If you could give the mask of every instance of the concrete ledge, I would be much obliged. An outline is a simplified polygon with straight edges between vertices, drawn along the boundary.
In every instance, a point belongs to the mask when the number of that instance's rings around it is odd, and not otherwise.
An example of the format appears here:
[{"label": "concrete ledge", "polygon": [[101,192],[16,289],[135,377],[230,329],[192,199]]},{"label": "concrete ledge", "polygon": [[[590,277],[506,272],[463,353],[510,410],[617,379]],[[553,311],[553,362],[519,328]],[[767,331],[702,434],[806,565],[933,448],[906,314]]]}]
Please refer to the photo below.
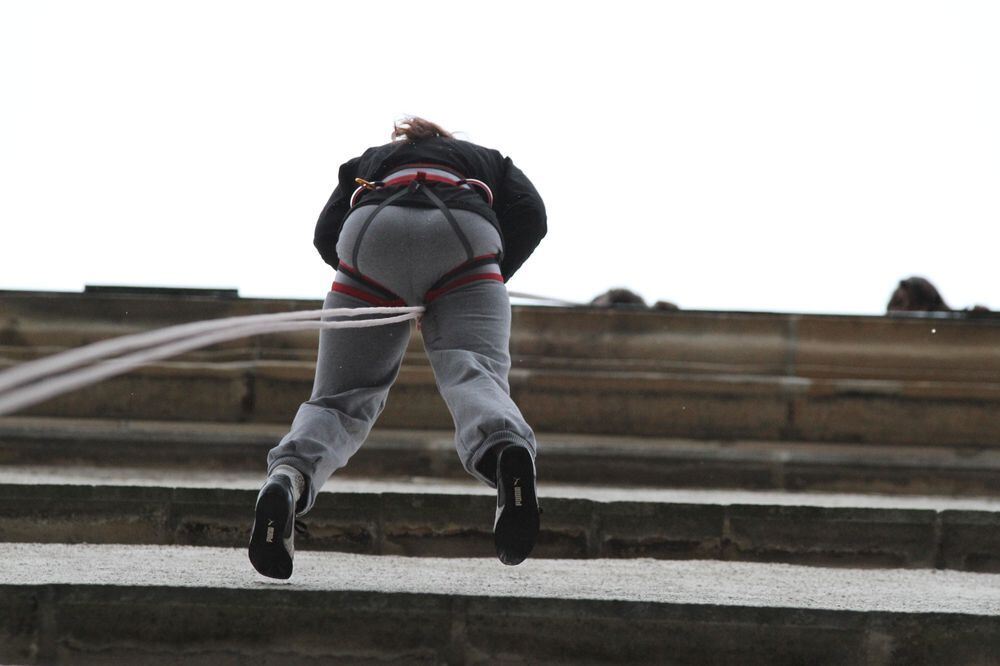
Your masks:
[{"label": "concrete ledge", "polygon": [[[783,562],[832,566],[928,568],[936,567],[1000,573],[1000,552],[996,549],[1000,527],[999,511],[938,511],[930,509],[622,501],[601,502],[578,498],[545,497],[542,530],[533,556],[541,558],[640,558]],[[155,544],[240,547],[247,541],[256,490],[95,485],[43,485],[1,484],[0,489],[0,542]],[[321,494],[313,511],[305,519],[310,532],[296,539],[296,549],[387,555],[450,557],[492,557],[492,519],[496,501],[492,495],[460,493],[338,492]]]},{"label": "concrete ledge", "polygon": [[940,552],[938,561],[941,566],[971,571],[1000,571],[1000,530],[995,525],[990,527],[991,520],[977,512],[959,511],[943,511],[940,518],[941,526]]},{"label": "concrete ledge", "polygon": [[618,663],[788,665],[810,664],[887,666],[892,665],[988,664],[997,652],[997,620],[988,617],[939,614],[856,613],[814,610],[676,605],[583,600],[498,599],[340,591],[319,592],[203,590],[188,588],[125,588],[114,586],[0,586],[0,609],[19,618],[12,631],[0,624],[0,659],[22,664],[166,664],[179,663],[210,666],[254,664],[476,664],[499,663],[568,664]]},{"label": "concrete ledge", "polygon": [[[1000,368],[1000,318],[937,313],[933,317],[908,314],[889,317],[693,311],[659,312],[586,308],[517,307],[513,308],[512,353],[524,366],[572,367],[617,364],[618,369],[636,368],[691,373],[763,374],[823,378],[904,379],[944,381],[995,381]],[[94,340],[187,321],[321,307],[321,301],[214,298],[203,295],[66,293],[0,291],[0,347],[32,349],[75,346]],[[222,358],[285,358],[293,351],[315,352],[315,334],[283,333],[216,347]]]},{"label": "concrete ledge", "polygon": [[298,556],[292,585],[263,582],[249,573],[241,550],[24,545],[0,547],[3,560],[19,563],[0,580],[0,658],[19,663],[175,663],[213,664],[262,663],[494,663],[501,661],[541,663],[822,664],[989,664],[1000,648],[1000,603],[994,578],[957,573],[877,572],[701,562],[550,561],[506,569],[494,561],[381,558],[307,553]]},{"label": "concrete ledge", "polygon": [[[1000,446],[1000,382],[921,382],[833,379],[813,380],[778,376],[689,374],[635,371],[607,372],[515,369],[510,376],[511,392],[531,426],[540,431],[638,436],[846,442],[947,446]],[[288,423],[310,392],[313,378],[312,363],[270,361],[255,363],[165,363],[152,365],[30,408],[23,415],[71,418],[114,418],[224,422]],[[446,429],[453,423],[427,366],[404,367],[390,394],[379,424],[392,428]]]},{"label": "concrete ledge", "polygon": [[[689,488],[698,487],[958,495],[1000,495],[1000,450],[786,442],[702,441],[556,434],[540,432],[540,472],[545,480],[565,483]],[[188,466],[195,458],[204,469],[261,471],[268,452],[286,431],[284,425],[238,424],[0,417],[0,464],[49,465]],[[377,428],[349,465],[337,474],[344,477],[405,477],[468,478],[456,459],[451,431],[414,431]]]}]

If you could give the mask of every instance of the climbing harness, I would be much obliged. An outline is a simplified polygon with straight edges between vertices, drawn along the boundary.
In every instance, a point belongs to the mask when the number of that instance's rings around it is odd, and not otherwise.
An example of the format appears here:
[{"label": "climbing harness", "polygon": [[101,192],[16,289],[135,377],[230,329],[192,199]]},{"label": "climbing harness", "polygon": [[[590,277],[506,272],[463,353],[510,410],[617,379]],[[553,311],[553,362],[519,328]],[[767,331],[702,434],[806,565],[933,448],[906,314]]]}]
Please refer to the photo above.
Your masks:
[{"label": "climbing harness", "polygon": [[442,295],[454,289],[477,280],[493,280],[503,282],[503,276],[497,273],[480,273],[469,275],[464,275],[469,271],[498,261],[498,255],[494,254],[475,256],[447,272],[433,284],[424,296],[424,303],[430,303]]},{"label": "climbing harness", "polygon": [[443,215],[462,245],[466,255],[466,260],[443,275],[425,294],[424,302],[429,303],[451,290],[477,280],[493,280],[503,282],[503,277],[498,273],[479,273],[468,275],[469,271],[499,261],[500,254],[475,256],[470,242],[449,208],[427,183],[438,183],[466,189],[479,188],[489,205],[493,205],[493,195],[488,185],[479,180],[465,178],[437,165],[407,165],[392,172],[381,181],[368,181],[362,178],[355,179],[359,186],[352,195],[351,206],[356,206],[364,193],[387,187],[403,187],[379,203],[363,222],[355,241],[350,263],[341,260],[337,268],[369,289],[371,293],[335,281],[330,290],[350,295],[377,306],[396,306],[405,304],[404,300],[386,287],[366,276],[359,268],[359,257],[362,240],[380,212],[406,195],[421,192]]},{"label": "climbing harness", "polygon": [[441,183],[467,189],[478,188],[489,206],[493,206],[494,198],[491,188],[484,182],[478,179],[466,178],[438,165],[420,164],[402,166],[379,181],[371,181],[361,178],[354,178],[359,187],[352,194],[350,205],[353,208],[364,193],[384,187],[391,187],[407,185],[414,180],[425,182]]},{"label": "climbing harness", "polygon": [[358,251],[361,239],[380,211],[408,193],[421,192],[440,210],[463,245],[467,260],[447,272],[429,288],[424,299],[427,304],[450,290],[476,280],[504,280],[499,273],[477,273],[469,275],[468,271],[500,261],[497,254],[474,256],[471,244],[450,210],[427,184],[440,183],[467,189],[477,188],[492,207],[493,195],[488,185],[479,180],[464,178],[437,165],[408,165],[391,173],[382,181],[371,182],[358,178],[359,187],[350,199],[353,208],[364,192],[386,187],[403,187],[378,205],[366,218],[358,237],[352,258],[353,266],[342,261],[339,268],[373,293],[335,282],[331,289],[357,296],[377,307],[337,308],[234,317],[189,323],[102,341],[15,366],[0,373],[0,415],[28,407],[65,393],[132,370],[140,366],[200,348],[243,337],[286,331],[368,327],[392,324],[414,319],[419,325],[424,306],[405,306],[404,300],[379,283],[365,276],[357,269]]}]

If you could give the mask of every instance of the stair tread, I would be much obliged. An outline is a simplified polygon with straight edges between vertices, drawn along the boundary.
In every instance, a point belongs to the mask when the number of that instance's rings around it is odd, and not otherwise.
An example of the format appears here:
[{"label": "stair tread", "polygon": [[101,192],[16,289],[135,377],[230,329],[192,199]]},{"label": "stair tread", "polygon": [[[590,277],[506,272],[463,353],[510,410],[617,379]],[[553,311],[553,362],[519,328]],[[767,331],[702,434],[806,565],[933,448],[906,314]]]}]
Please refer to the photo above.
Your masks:
[{"label": "stair tread", "polygon": [[[907,467],[1000,468],[1000,449],[972,447],[892,445],[764,440],[731,440],[625,436],[539,432],[537,436],[547,455],[566,454],[596,456],[608,455],[635,457],[687,457],[694,455],[735,461],[752,459],[791,463],[801,461],[810,463],[884,465]],[[149,437],[181,443],[199,443],[204,441],[239,446],[265,441],[276,443],[287,431],[287,424],[259,423],[228,423],[0,416],[0,437],[29,437],[33,439],[55,439],[133,441]],[[452,450],[454,446],[452,431],[436,430],[375,428],[369,438],[369,443],[379,447],[414,447]]]},{"label": "stair tread", "polygon": [[594,600],[727,606],[820,609],[861,612],[995,614],[1000,612],[1000,575],[928,570],[883,570],[806,567],[785,564],[647,560],[529,560],[519,567],[506,567],[491,558],[416,558],[311,552],[297,553],[294,577],[288,582],[267,580],[251,570],[244,549],[152,546],[31,544],[0,544],[0,557],[9,564],[0,572],[0,586],[77,585],[142,587],[151,586],[300,591],[352,591],[482,597]]},{"label": "stair tread", "polygon": [[[540,497],[581,499],[597,502],[633,502],[655,504],[761,505],[944,511],[949,510],[1000,512],[1000,498],[988,497],[901,496],[895,495],[715,489],[679,489],[581,486],[558,483],[540,483]],[[70,466],[0,466],[0,485],[76,485],[255,490],[261,486],[262,474],[221,471],[197,471],[182,469]],[[352,493],[443,494],[489,496],[496,492],[480,483],[427,478],[393,479],[342,479],[334,477],[322,490],[323,494]]]}]

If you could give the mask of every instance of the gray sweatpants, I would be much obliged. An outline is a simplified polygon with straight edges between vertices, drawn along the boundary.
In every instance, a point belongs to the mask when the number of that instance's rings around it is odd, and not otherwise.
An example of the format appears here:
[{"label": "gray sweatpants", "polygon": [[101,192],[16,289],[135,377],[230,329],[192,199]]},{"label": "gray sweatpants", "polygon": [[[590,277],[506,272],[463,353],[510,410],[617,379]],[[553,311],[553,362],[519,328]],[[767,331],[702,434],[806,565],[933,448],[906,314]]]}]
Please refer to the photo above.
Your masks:
[{"label": "gray sweatpants", "polygon": [[[468,276],[500,273],[495,262],[461,274],[463,284],[427,301],[422,323],[423,341],[440,391],[453,417],[456,431],[455,444],[464,469],[492,487],[496,482],[476,470],[481,458],[492,446],[503,442],[528,448],[534,458],[537,445],[532,431],[508,394],[510,306],[505,284],[493,279],[468,280]],[[333,329],[321,331],[315,380],[310,400],[300,406],[289,432],[268,455],[268,472],[278,465],[289,465],[302,472],[308,483],[298,506],[300,515],[311,508],[320,487],[360,448],[385,405],[389,389],[397,376],[410,335],[410,322],[359,329]],[[454,209],[453,216],[468,242],[465,246],[439,209],[387,206],[367,225],[373,206],[361,206],[346,218],[337,247],[338,255],[355,270],[411,305],[424,304],[427,291],[444,275],[467,260],[470,248],[477,257],[500,251],[500,235],[488,221],[474,213]],[[328,294],[323,307],[370,307],[372,299],[386,296],[372,290],[372,286],[339,269],[335,280],[339,287]]]}]

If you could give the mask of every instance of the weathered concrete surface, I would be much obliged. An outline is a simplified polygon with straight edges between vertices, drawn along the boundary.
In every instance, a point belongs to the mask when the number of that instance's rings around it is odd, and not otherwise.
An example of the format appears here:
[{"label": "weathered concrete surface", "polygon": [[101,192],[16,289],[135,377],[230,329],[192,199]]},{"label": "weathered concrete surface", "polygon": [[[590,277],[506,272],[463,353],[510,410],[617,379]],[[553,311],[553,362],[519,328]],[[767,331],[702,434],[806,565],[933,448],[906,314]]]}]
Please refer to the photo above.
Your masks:
[{"label": "weathered concrete surface", "polygon": [[531,560],[513,569],[490,559],[379,558],[315,553],[299,553],[291,584],[266,581],[251,572],[242,550],[164,547],[26,545],[0,545],[0,555],[7,564],[0,575],[1,658],[22,663],[110,663],[119,660],[227,664],[249,660],[268,663],[469,662],[747,664],[991,664],[1000,645],[1000,576],[947,572],[836,570],[794,566],[705,562]]},{"label": "weathered concrete surface", "polygon": [[[99,470],[0,471],[0,538],[131,541],[145,546],[0,545],[0,661],[19,663],[330,663],[402,662],[458,663],[991,664],[1000,662],[997,576],[928,569],[1000,570],[996,502],[988,499],[861,497],[667,490],[662,486],[776,488],[1000,495],[1000,320],[804,316],[743,313],[627,313],[578,309],[514,308],[514,392],[542,434],[541,472],[545,527],[535,558],[512,570],[491,557],[492,495],[465,483],[377,484],[358,475],[461,477],[445,413],[415,337],[380,430],[311,513],[292,585],[265,583],[250,572],[243,549],[258,476],[209,479],[223,469],[255,470],[309,389],[315,334],[281,334],[220,345],[75,394],[36,412],[44,418],[0,420],[0,461],[105,465]],[[101,338],[198,319],[317,307],[319,303],[152,295],[0,294],[0,366]],[[691,557],[925,569],[862,571],[691,561]],[[107,465],[146,465],[146,474],[196,460],[205,470],[176,483]],[[169,423],[58,421],[52,414],[174,420]],[[659,488],[557,487],[550,479]],[[322,554],[322,548],[382,554],[379,558]],[[148,543],[205,545],[187,549]],[[384,430],[394,424],[426,431]],[[557,435],[582,431],[616,436]]]},{"label": "weathered concrete surface", "polygon": [[[843,379],[811,379],[763,375],[697,375],[636,370],[579,372],[568,370],[515,368],[510,375],[511,392],[531,424],[540,431],[663,437],[781,439],[947,446],[1000,446],[1000,382],[940,382]],[[233,422],[289,423],[301,402],[308,397],[313,379],[313,363],[262,361],[238,363],[158,363],[106,381],[92,388],[67,394],[22,411],[23,415]],[[396,428],[443,429],[452,423],[428,366],[408,366],[401,370],[380,420],[382,426]]]},{"label": "weathered concrete surface", "polygon": [[244,549],[43,544],[0,544],[0,553],[7,564],[0,573],[1,585],[37,585],[41,584],[157,586],[240,589],[281,588],[307,591],[342,590],[482,596],[506,598],[529,596],[537,598],[636,601],[656,603],[697,604],[910,613],[952,613],[993,616],[1000,622],[1000,575],[944,571],[841,569],[773,564],[701,561],[615,560],[529,560],[519,567],[505,567],[493,558],[408,558],[308,552],[297,554],[295,575],[288,583],[259,577],[251,568]]},{"label": "weathered concrete surface", "polygon": [[[892,446],[790,442],[713,441],[540,433],[540,473],[545,481],[607,485],[738,488],[924,494],[1000,495],[1000,449]],[[200,467],[216,471],[261,470],[268,451],[286,431],[286,425],[234,424],[8,417],[0,419],[0,464],[31,464],[139,466],[187,466],[196,459]],[[451,431],[405,431],[379,427],[339,476],[344,478],[406,476],[468,479],[457,460]]]},{"label": "weathered concrete surface", "polygon": [[[572,308],[521,308],[514,311],[512,392],[539,431],[715,438],[785,439],[961,446],[997,446],[1000,429],[1000,318],[852,317],[694,312],[626,312]],[[33,408],[29,413],[53,416],[287,422],[311,388],[313,338],[299,334],[272,336],[187,357],[203,361],[158,364]],[[315,302],[122,294],[51,294],[4,292],[0,294],[0,366],[27,358],[26,349],[43,353],[95,339],[194,319],[317,307]],[[381,423],[389,427],[446,428],[451,422],[415,342]]]},{"label": "weathered concrete surface", "polygon": [[[941,567],[990,572],[1000,571],[1000,502],[914,498],[826,497],[805,494],[639,491],[541,486],[544,517],[535,556],[545,558],[644,557],[675,559],[708,558],[736,561],[773,561],[849,566]],[[236,547],[247,541],[258,479],[245,489],[185,486],[45,484],[45,476],[6,471],[0,475],[14,480],[0,485],[0,540],[26,542],[179,544]],[[491,555],[494,497],[487,488],[447,485],[333,481],[307,518],[310,533],[297,539],[297,548],[376,554],[466,557]]]},{"label": "weathered concrete surface", "polygon": [[[540,486],[545,497],[588,500],[596,502],[630,502],[763,505],[841,508],[866,508],[943,511],[977,511],[1000,512],[1000,498],[836,493],[819,492],[746,490],[575,485],[545,480]],[[254,472],[161,467],[17,465],[0,467],[0,485],[104,485],[113,486],[257,490],[264,478],[261,470]],[[495,491],[468,476],[464,479],[447,479],[423,477],[395,478],[349,478],[338,472],[320,492],[321,494],[354,493],[442,494],[495,496]]]},{"label": "weathered concrete surface", "polygon": [[[514,307],[512,350],[518,364],[529,367],[655,370],[686,373],[783,375],[817,378],[910,379],[945,381],[996,381],[1000,373],[1000,317],[950,315],[921,316],[913,313],[889,317],[688,311],[662,312],[607,310],[588,308]],[[216,298],[193,295],[25,292],[0,291],[0,347],[6,355],[41,353],[142,330],[195,320],[322,307],[321,301]],[[225,360],[272,358],[310,359],[316,348],[316,333],[281,333],[224,344],[186,358]],[[414,337],[412,361],[419,362],[420,341]]]}]

